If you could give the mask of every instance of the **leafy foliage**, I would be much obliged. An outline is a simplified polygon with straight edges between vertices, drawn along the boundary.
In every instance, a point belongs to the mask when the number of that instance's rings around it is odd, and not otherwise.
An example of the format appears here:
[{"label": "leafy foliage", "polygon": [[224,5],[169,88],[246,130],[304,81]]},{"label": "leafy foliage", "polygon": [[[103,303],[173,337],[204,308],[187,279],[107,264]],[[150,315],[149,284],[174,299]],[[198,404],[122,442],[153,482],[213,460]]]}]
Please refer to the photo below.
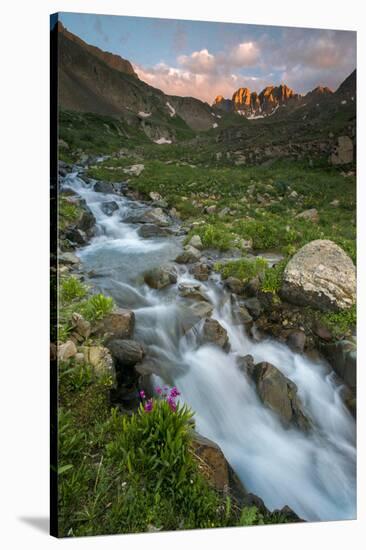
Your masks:
[{"label": "leafy foliage", "polygon": [[288,259],[285,259],[277,263],[275,266],[274,266],[265,270],[263,279],[261,285],[261,291],[266,292],[277,293],[280,289],[282,284],[283,274],[285,268],[288,262]]},{"label": "leafy foliage", "polygon": [[93,322],[100,320],[113,310],[114,303],[113,299],[102,294],[97,294],[92,296],[81,305],[80,311],[86,320]]},{"label": "leafy foliage", "polygon": [[351,308],[337,312],[330,312],[321,314],[321,320],[329,329],[334,336],[337,337],[343,336],[351,330],[355,328],[356,324],[357,316],[356,306],[354,304]]},{"label": "leafy foliage", "polygon": [[236,277],[244,282],[248,281],[259,274],[263,275],[267,267],[267,262],[263,258],[257,257],[259,258],[252,259],[242,258],[242,259],[230,261],[226,263],[217,263],[215,267],[221,273],[224,278],[232,277]]}]

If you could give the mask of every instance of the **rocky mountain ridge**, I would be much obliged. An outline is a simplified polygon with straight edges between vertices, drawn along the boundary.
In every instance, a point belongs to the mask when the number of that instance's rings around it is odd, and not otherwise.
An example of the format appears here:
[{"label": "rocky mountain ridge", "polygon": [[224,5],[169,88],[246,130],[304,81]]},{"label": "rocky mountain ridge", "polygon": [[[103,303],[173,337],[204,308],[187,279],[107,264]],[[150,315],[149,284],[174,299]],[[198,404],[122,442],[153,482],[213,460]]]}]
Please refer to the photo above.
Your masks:
[{"label": "rocky mountain ridge", "polygon": [[213,107],[226,112],[234,112],[245,117],[250,119],[257,118],[263,118],[271,115],[281,106],[294,106],[302,104],[306,101],[316,98],[328,97],[334,93],[329,87],[319,86],[309,92],[304,96],[296,92],[285,84],[277,86],[271,85],[267,86],[259,93],[252,91],[247,87],[239,87],[233,94],[231,99],[225,99],[222,95],[218,95],[213,102]]}]

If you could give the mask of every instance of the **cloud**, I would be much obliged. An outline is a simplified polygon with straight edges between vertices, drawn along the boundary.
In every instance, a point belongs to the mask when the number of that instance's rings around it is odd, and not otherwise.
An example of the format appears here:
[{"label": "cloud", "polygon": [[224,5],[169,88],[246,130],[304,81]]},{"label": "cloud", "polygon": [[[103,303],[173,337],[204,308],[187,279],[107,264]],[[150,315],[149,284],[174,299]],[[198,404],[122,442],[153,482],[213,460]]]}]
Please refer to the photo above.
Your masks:
[{"label": "cloud", "polygon": [[[267,85],[285,83],[299,93],[306,93],[320,84],[336,89],[343,80],[352,72],[356,64],[356,32],[311,29],[284,28],[273,32],[265,31],[253,38],[244,40],[238,37],[236,44],[232,42],[220,51],[214,52],[206,48],[179,55],[174,66],[160,63],[150,68],[135,65],[135,70],[141,79],[169,94],[197,97],[211,104],[216,94],[231,98],[234,91],[239,87],[248,87],[253,91],[259,92]],[[180,38],[185,41],[185,32]]]},{"label": "cloud", "polygon": [[195,51],[190,56],[182,55],[178,57],[178,64],[195,74],[212,74],[217,72],[217,61],[214,55],[209,53],[208,49],[203,49],[200,51]]},{"label": "cloud", "polygon": [[258,61],[260,54],[260,50],[258,46],[255,42],[243,42],[234,47],[230,52],[227,58],[227,62],[232,66],[241,67],[251,66],[255,65]]},{"label": "cloud", "polygon": [[195,73],[187,69],[170,67],[164,63],[160,63],[151,68],[146,68],[134,64],[134,68],[140,79],[155,87],[161,89],[166,93],[172,95],[187,96],[196,97],[211,104],[217,95],[222,95],[225,97],[231,97],[234,91],[240,86],[247,86],[253,89],[262,89],[267,83],[267,79],[240,75],[233,73],[229,74]]}]

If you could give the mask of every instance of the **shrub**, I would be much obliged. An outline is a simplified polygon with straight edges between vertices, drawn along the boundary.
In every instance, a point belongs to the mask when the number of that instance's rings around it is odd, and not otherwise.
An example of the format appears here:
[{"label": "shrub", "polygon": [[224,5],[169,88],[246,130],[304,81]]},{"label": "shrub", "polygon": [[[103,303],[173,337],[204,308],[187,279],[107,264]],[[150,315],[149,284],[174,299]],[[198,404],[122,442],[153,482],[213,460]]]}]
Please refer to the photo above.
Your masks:
[{"label": "shrub", "polygon": [[97,294],[90,297],[86,302],[81,305],[80,311],[87,321],[94,322],[101,319],[111,312],[113,308],[114,304],[113,298],[106,296],[102,294]]},{"label": "shrub", "polygon": [[70,277],[63,279],[60,284],[61,297],[62,303],[69,303],[76,299],[80,299],[85,297],[87,293],[87,287],[78,279],[74,276],[70,276]]},{"label": "shrub", "polygon": [[258,257],[252,260],[244,258],[237,260],[230,261],[226,263],[217,263],[215,266],[216,269],[221,272],[223,278],[227,278],[231,276],[239,279],[246,282],[253,278],[259,274],[264,274],[268,264],[263,258]]},{"label": "shrub", "polygon": [[337,312],[332,312],[324,313],[320,315],[322,322],[328,327],[331,332],[335,337],[339,337],[344,335],[351,330],[356,326],[357,316],[357,312],[355,304],[351,308]]},{"label": "shrub", "polygon": [[199,228],[195,229],[193,234],[196,234],[200,236],[204,247],[207,248],[212,248],[220,250],[228,250],[233,244],[233,235],[225,226],[221,225],[206,224]]},{"label": "shrub", "polygon": [[276,264],[275,266],[266,269],[264,275],[263,280],[261,284],[261,291],[266,292],[277,293],[280,289],[282,284],[283,274],[288,261],[288,259],[284,259]]}]

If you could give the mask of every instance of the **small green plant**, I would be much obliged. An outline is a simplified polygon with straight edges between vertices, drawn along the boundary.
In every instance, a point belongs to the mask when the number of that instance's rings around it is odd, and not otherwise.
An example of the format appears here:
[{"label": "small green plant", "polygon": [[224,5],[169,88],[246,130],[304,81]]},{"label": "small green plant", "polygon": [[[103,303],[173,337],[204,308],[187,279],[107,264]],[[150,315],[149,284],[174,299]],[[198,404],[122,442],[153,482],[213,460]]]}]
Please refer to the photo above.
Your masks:
[{"label": "small green plant", "polygon": [[265,523],[264,520],[263,515],[261,514],[256,506],[249,506],[251,507],[246,507],[242,510],[238,524],[241,526],[245,526],[262,525]]},{"label": "small green plant", "polygon": [[78,279],[74,276],[70,276],[62,280],[60,284],[61,297],[62,303],[69,303],[76,299],[81,299],[85,297],[87,293],[87,287]]},{"label": "small green plant", "polygon": [[234,277],[239,279],[244,282],[247,282],[251,279],[258,275],[263,275],[265,272],[268,264],[263,258],[257,257],[259,258],[252,259],[242,258],[242,259],[230,261],[226,263],[219,263],[215,264],[215,269],[221,272],[223,278]]},{"label": "small green plant", "polygon": [[283,273],[287,264],[288,259],[286,259],[279,262],[274,266],[270,268],[269,267],[265,270],[263,279],[261,285],[261,290],[264,292],[268,292],[272,293],[277,294],[281,287],[283,277]]},{"label": "small green plant", "polygon": [[195,229],[193,234],[196,234],[200,236],[204,247],[207,248],[212,248],[220,250],[228,250],[233,244],[233,236],[231,232],[223,225],[215,224],[206,224],[200,228]]},{"label": "small green plant", "polygon": [[335,337],[339,337],[344,335],[354,328],[356,325],[357,318],[357,314],[356,305],[351,307],[351,308],[337,312],[329,312],[320,314],[320,319],[328,328]]},{"label": "small green plant", "polygon": [[102,294],[96,294],[91,297],[81,306],[80,311],[87,321],[94,322],[100,320],[113,310],[114,303],[113,298],[106,296]]}]

